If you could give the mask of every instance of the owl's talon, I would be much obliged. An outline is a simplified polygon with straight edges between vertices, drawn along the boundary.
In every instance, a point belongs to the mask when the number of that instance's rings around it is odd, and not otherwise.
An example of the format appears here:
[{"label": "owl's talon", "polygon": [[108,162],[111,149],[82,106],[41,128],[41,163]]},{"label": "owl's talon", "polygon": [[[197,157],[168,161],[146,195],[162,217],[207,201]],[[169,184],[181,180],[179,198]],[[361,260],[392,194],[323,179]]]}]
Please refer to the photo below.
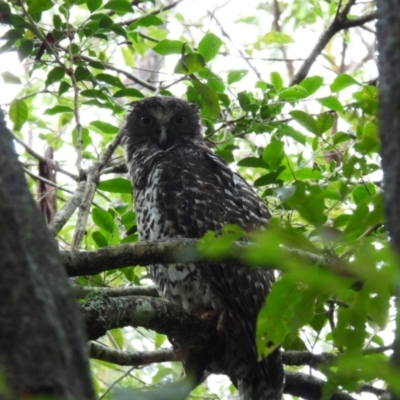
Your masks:
[{"label": "owl's talon", "polygon": [[217,324],[217,328],[216,329],[219,334],[221,334],[225,331],[225,327],[227,320],[227,313],[224,311],[220,313]]},{"label": "owl's talon", "polygon": [[219,311],[213,310],[207,310],[209,311],[204,311],[196,313],[197,316],[201,319],[207,321],[213,322],[217,320],[219,320],[221,314]]}]

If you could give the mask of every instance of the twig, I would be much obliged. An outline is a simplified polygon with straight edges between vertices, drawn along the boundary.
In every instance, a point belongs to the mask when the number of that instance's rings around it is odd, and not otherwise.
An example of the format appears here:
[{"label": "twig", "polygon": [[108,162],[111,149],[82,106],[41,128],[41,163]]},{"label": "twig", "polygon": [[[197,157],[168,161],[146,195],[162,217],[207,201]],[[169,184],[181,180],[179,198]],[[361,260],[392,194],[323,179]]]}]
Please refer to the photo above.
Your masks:
[{"label": "twig", "polygon": [[86,182],[83,181],[79,183],[78,187],[72,196],[68,200],[60,211],[57,212],[52,222],[47,226],[53,236],[56,236],[61,229],[63,228],[66,223],[71,217],[81,202],[86,185]]},{"label": "twig", "polygon": [[45,178],[34,174],[30,171],[27,168],[23,167],[24,172],[35,180],[43,182],[55,188],[55,189],[59,189],[71,194],[75,193],[74,192],[59,185]]},{"label": "twig", "polygon": [[[152,91],[156,91],[157,87],[137,77],[126,71],[115,66],[111,63],[107,62],[103,62],[84,55],[75,56],[83,61],[100,63],[105,67],[110,70],[120,73],[125,76],[129,79],[138,84]],[[62,49],[66,51],[65,47],[60,49]]]},{"label": "twig", "polygon": [[[170,10],[171,9],[175,7],[183,1],[184,0],[177,0],[177,1],[170,3],[170,4],[155,10],[151,12],[146,14],[147,15],[157,15],[164,11]],[[143,17],[138,17],[140,18],[135,18],[121,22],[122,25],[129,25],[133,23],[138,21],[138,20]]]},{"label": "twig", "polygon": [[92,167],[89,168],[86,174],[86,185],[82,200],[79,209],[77,223],[73,239],[73,249],[78,249],[85,234],[87,221],[90,210],[90,206],[92,202],[99,180],[100,172],[109,160],[113,153],[120,143],[124,134],[124,130],[120,130],[120,132],[116,135],[114,139],[108,146],[98,162],[94,163]]},{"label": "twig", "polygon": [[[357,241],[359,241],[366,237],[368,237],[370,235],[382,226],[384,225],[382,223],[378,223],[366,229],[357,239]],[[341,259],[345,259],[355,252],[356,246],[351,246],[340,254],[339,257]]]},{"label": "twig", "polygon": [[[280,20],[281,12],[279,6],[278,0],[273,0],[274,18],[273,24],[275,29],[277,32],[281,32]],[[293,63],[287,60],[286,65],[288,72],[289,79],[292,79],[294,74],[294,70]],[[280,45],[280,48],[283,55],[286,60],[287,58],[287,54],[284,45]]]},{"label": "twig", "polygon": [[73,108],[74,112],[75,124],[77,133],[76,146],[76,167],[79,175],[81,171],[83,138],[82,137],[82,126],[80,121],[79,106],[79,89],[76,78],[75,74],[74,65],[74,59],[72,49],[73,40],[73,36],[71,32],[71,28],[69,20],[70,16],[69,12],[69,8],[67,8],[67,35],[69,39],[68,51],[70,63],[69,68],[65,70],[70,77],[74,94],[74,106]]},{"label": "twig", "polygon": [[58,56],[57,52],[55,50],[48,41],[45,35],[43,35],[39,28],[38,28],[28,12],[25,7],[24,2],[25,1],[19,0],[17,1],[20,6],[24,15],[28,20],[31,26],[34,30],[37,37],[41,39],[45,44],[47,49],[54,55],[55,59],[59,65],[67,71],[66,65],[62,62]]},{"label": "twig", "polygon": [[359,18],[352,20],[346,19],[351,7],[355,4],[355,0],[349,0],[342,10],[338,12],[333,20],[326,30],[322,34],[317,43],[309,55],[291,81],[290,86],[297,84],[303,80],[308,74],[314,62],[334,35],[341,30],[357,26],[359,26],[376,18],[376,12],[369,13]]},{"label": "twig", "polygon": [[[17,136],[13,133],[12,132],[14,140],[23,147],[27,152],[29,154],[33,157],[40,161],[45,162],[45,157],[35,151],[27,144]],[[78,176],[62,168],[56,163],[55,168],[58,172],[62,173],[67,176],[75,180],[78,180]]]}]

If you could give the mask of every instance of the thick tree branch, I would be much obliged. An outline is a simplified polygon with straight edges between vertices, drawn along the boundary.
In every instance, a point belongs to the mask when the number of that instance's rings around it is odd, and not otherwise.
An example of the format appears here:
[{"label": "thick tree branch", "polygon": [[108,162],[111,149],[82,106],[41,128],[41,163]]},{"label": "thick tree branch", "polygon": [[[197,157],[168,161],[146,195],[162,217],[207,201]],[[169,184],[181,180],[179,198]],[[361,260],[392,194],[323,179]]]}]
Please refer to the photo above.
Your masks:
[{"label": "thick tree branch", "polygon": [[143,296],[158,297],[158,293],[155,286],[137,286],[117,287],[107,288],[93,287],[81,286],[77,285],[72,287],[74,293],[77,298],[84,298],[90,294],[95,293],[100,293],[112,297],[137,296]]},{"label": "thick tree branch", "polygon": [[[313,376],[302,373],[286,372],[285,375],[285,380],[284,393],[289,394],[309,400],[321,400],[323,392],[323,388],[326,382],[321,379],[317,378]],[[330,400],[354,400],[354,397],[346,393],[334,393],[330,398]]]},{"label": "thick tree branch", "polygon": [[[197,250],[197,240],[191,239],[177,239],[162,241],[129,243],[117,246],[102,248],[95,251],[62,251],[61,255],[69,276],[91,275],[118,268],[137,265],[149,265],[159,263],[167,264],[177,262],[199,262],[207,260],[207,262],[230,262],[245,261],[247,252],[255,251],[258,247],[252,244],[236,243],[232,244],[228,254],[215,260],[206,257]],[[299,260],[304,264],[323,266],[340,275],[358,279],[345,262],[329,255],[312,253],[307,251],[282,247],[282,257],[288,257]],[[266,268],[279,269],[277,265],[261,265]]]},{"label": "thick tree branch", "polygon": [[223,348],[222,338],[217,332],[216,327],[183,310],[178,306],[159,298],[136,296],[113,298],[99,294],[95,294],[88,297],[82,308],[86,323],[88,337],[93,340],[103,336],[109,329],[125,327],[125,326],[142,327],[170,336],[178,343],[184,344],[185,358],[185,369],[190,372],[199,379],[203,374],[205,369],[213,360],[217,360],[222,354]]},{"label": "thick tree branch", "polygon": [[96,343],[90,342],[89,345],[89,353],[90,357],[96,359],[124,366],[130,366],[139,367],[155,363],[181,361],[178,353],[171,348],[167,349],[161,349],[153,351],[144,351],[134,352],[115,350]]},{"label": "thick tree branch", "polygon": [[[219,351],[222,347],[221,339],[214,326],[164,300],[147,297],[137,297],[113,298],[97,294],[89,299],[82,308],[86,320],[88,335],[92,341],[104,335],[108,329],[119,328],[127,326],[140,326],[169,336],[179,343],[184,343],[185,347],[192,356],[192,364],[196,360],[197,368],[201,368],[220,355]],[[92,357],[122,365],[140,366],[155,362],[178,361],[180,356],[171,349],[161,350],[154,352],[124,352],[109,349],[99,345],[91,344],[89,348]],[[311,400],[318,400],[322,397],[322,393],[325,381],[302,373],[293,373],[287,372],[284,392],[296,396]],[[345,393],[335,393],[330,400],[353,400],[353,397]]]},{"label": "thick tree branch", "polygon": [[300,83],[308,74],[314,62],[335,34],[342,30],[362,25],[375,19],[377,15],[374,11],[358,18],[351,20],[347,18],[349,12],[356,0],[349,0],[342,10],[338,12],[334,19],[322,34],[317,43],[311,52],[291,81],[290,86]]}]

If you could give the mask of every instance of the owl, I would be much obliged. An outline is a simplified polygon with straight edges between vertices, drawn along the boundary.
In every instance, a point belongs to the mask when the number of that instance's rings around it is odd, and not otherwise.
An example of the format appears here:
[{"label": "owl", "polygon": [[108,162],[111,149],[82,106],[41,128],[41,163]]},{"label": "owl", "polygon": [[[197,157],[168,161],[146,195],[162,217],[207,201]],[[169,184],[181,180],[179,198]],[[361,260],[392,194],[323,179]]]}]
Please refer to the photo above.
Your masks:
[{"label": "owl", "polygon": [[[181,99],[169,97],[152,97],[135,102],[124,123],[124,143],[129,174],[133,185],[134,204],[137,216],[137,227],[140,240],[147,241],[186,238],[200,238],[208,231],[219,233],[226,224],[237,224],[246,232],[267,225],[270,214],[265,204],[242,177],[232,171],[226,163],[209,148],[201,134],[200,116],[198,106]],[[275,350],[272,354],[258,362],[255,341],[255,328],[257,316],[274,281],[274,276],[271,270],[251,268],[239,263],[211,264],[204,262],[193,264],[156,264],[150,266],[150,273],[162,297],[199,316],[206,314],[224,316],[227,328],[220,329],[224,345],[223,354],[206,368],[206,374],[218,373],[227,375],[238,389],[240,400],[278,400],[282,397],[284,373],[279,350]]]}]

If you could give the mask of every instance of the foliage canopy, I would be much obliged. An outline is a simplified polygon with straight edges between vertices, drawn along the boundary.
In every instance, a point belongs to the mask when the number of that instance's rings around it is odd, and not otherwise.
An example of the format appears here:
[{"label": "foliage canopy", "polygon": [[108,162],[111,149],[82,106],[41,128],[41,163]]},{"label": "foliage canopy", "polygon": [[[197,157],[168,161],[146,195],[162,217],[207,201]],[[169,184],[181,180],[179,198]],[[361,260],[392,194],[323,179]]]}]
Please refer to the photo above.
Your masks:
[{"label": "foliage canopy", "polygon": [[[119,129],[130,102],[151,95],[181,96],[200,106],[204,133],[215,152],[239,171],[268,203],[273,215],[268,231],[251,234],[256,245],[242,254],[248,265],[271,267],[283,272],[260,313],[257,328],[257,343],[260,354],[269,353],[268,342],[283,343],[288,371],[304,371],[304,365],[311,365],[327,382],[323,389],[326,397],[340,389],[350,393],[360,391],[382,395],[388,383],[400,394],[400,384],[387,359],[391,345],[392,299],[395,270],[384,222],[378,132],[374,21],[376,16],[373,2],[299,1],[251,2],[252,7],[234,9],[241,2],[230,2],[217,6],[198,3],[114,0],[0,1],[1,40],[0,59],[16,53],[24,70],[22,75],[9,68],[2,73],[4,88],[17,88],[16,96],[5,105],[32,192],[41,181],[40,201],[52,208],[55,194],[60,220],[48,219],[62,250],[95,250],[137,241],[136,223],[131,201],[132,184],[125,176]],[[124,369],[106,358],[92,362],[95,389],[106,399],[113,384],[138,388],[180,378],[179,364],[154,364]],[[145,265],[133,265],[77,278],[76,286],[107,289],[130,285],[150,285]],[[143,329],[134,330],[118,328],[109,331],[101,342],[120,351],[156,350],[167,345],[166,335]],[[198,250],[211,257],[225,257],[242,233],[233,227],[219,238],[211,233],[201,240]],[[288,249],[297,249],[320,256],[320,263],[306,261],[304,254],[296,258]],[[213,398],[207,383],[193,390],[192,395]],[[293,362],[293,351],[310,352],[310,362]],[[57,172],[57,178],[36,171],[38,162]],[[222,396],[235,389],[225,384],[210,386]],[[177,398],[173,386],[156,398]],[[76,207],[66,212],[73,199]],[[51,146],[54,156],[43,150]]]}]

